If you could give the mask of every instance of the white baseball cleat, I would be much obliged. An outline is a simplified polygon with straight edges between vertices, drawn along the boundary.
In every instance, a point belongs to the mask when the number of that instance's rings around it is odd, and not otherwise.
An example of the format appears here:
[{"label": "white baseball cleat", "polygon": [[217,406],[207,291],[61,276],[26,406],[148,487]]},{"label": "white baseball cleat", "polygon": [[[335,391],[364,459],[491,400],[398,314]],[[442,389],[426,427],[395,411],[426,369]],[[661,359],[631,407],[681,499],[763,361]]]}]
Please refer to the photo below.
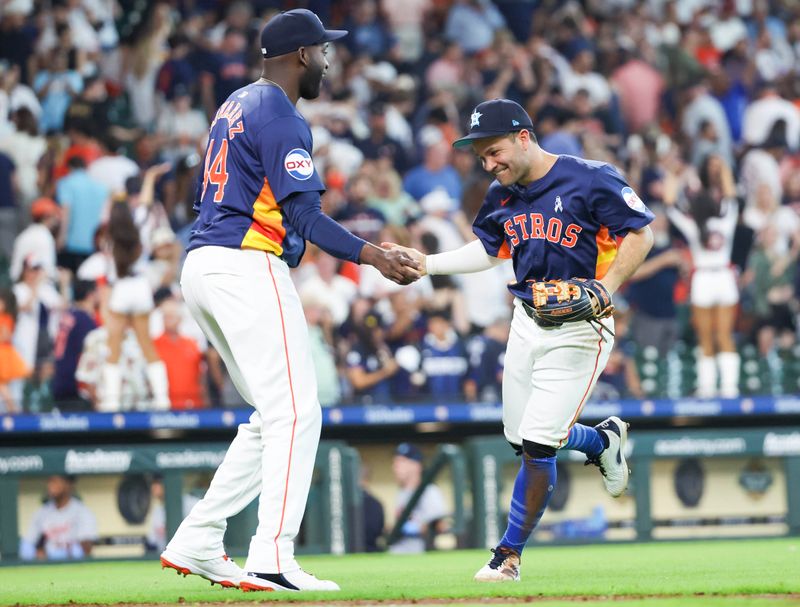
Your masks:
[{"label": "white baseball cleat", "polygon": [[608,447],[597,456],[587,459],[585,465],[592,464],[597,465],[600,469],[607,492],[614,497],[618,497],[624,493],[628,485],[630,472],[625,457],[625,449],[629,424],[615,416],[611,416],[594,427],[608,437]]},{"label": "white baseball cleat", "polygon": [[503,546],[492,549],[493,555],[489,562],[476,573],[474,577],[474,581],[485,582],[497,582],[520,581],[520,557],[518,553],[510,548]]},{"label": "white baseball cleat", "polygon": [[301,568],[290,572],[278,573],[263,573],[247,572],[238,586],[245,592],[252,591],[339,591],[340,587],[335,582],[328,580],[321,580],[312,574],[305,572]]},{"label": "white baseball cleat", "polygon": [[210,581],[212,585],[219,584],[225,588],[238,587],[241,580],[245,574],[244,570],[237,566],[232,559],[226,555],[206,560],[202,560],[184,556],[167,549],[161,554],[160,561],[163,568],[170,568],[185,576],[190,575],[198,575]]}]

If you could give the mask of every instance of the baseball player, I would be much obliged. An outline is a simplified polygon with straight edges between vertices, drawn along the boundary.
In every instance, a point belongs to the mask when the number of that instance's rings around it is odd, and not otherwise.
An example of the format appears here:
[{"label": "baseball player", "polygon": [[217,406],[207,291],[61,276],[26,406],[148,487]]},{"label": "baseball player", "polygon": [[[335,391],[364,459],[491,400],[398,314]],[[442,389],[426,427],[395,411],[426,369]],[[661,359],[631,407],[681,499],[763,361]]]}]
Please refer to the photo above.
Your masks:
[{"label": "baseball player", "polygon": [[[301,570],[294,556],[294,541],[305,509],[321,427],[321,414],[307,328],[300,301],[288,271],[299,263],[308,239],[335,257],[372,265],[400,285],[418,278],[417,263],[402,251],[388,251],[360,240],[321,212],[320,194],[325,188],[311,158],[312,142],[310,128],[294,106],[299,98],[316,99],[327,68],[327,44],[347,34],[343,30],[326,30],[317,15],[300,8],[278,14],[268,21],[261,33],[262,78],[232,94],[219,109],[210,128],[203,175],[194,209],[200,214],[193,228],[181,279],[185,302],[213,345],[219,351],[240,394],[255,410],[248,423],[241,425],[204,498],[191,510],[162,554],[161,564],[187,574],[198,574],[214,582],[247,590],[339,590],[334,582],[319,579]],[[258,527],[252,539],[243,571],[224,554],[223,539],[227,520],[259,496]]]},{"label": "baseball player", "polygon": [[425,256],[412,249],[404,249],[419,261],[422,274],[451,274],[484,270],[511,258],[517,280],[508,287],[516,300],[505,360],[503,383],[503,420],[505,436],[523,459],[514,485],[507,529],[489,562],[474,576],[477,581],[519,581],[520,556],[529,536],[543,514],[556,483],[556,449],[565,448],[586,452],[589,462],[599,465],[607,491],[616,497],[627,487],[628,471],[624,453],[628,425],[612,416],[594,428],[575,423],[609,356],[613,341],[611,294],[639,267],[653,243],[648,225],[654,217],[618,172],[608,164],[545,152],[538,146],[530,117],[521,106],[505,98],[482,102],[471,114],[468,135],[454,143],[455,147],[471,144],[484,169],[495,176],[472,227],[478,239],[454,251]]}]

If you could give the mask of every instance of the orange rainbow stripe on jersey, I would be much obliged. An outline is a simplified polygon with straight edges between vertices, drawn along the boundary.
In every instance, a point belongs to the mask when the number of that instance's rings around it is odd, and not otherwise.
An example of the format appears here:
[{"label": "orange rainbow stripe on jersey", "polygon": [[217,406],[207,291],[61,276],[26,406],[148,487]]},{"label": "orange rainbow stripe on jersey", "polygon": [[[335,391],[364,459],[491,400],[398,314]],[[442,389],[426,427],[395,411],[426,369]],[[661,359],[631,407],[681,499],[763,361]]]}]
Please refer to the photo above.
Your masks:
[{"label": "orange rainbow stripe on jersey", "polygon": [[281,212],[267,179],[265,176],[263,186],[253,206],[253,220],[241,243],[241,248],[271,252],[278,256],[282,255],[283,251],[282,244],[286,233]]},{"label": "orange rainbow stripe on jersey", "polygon": [[596,263],[595,278],[600,280],[604,277],[617,254],[617,246],[616,241],[609,233],[607,226],[602,226],[596,235],[597,257]]}]

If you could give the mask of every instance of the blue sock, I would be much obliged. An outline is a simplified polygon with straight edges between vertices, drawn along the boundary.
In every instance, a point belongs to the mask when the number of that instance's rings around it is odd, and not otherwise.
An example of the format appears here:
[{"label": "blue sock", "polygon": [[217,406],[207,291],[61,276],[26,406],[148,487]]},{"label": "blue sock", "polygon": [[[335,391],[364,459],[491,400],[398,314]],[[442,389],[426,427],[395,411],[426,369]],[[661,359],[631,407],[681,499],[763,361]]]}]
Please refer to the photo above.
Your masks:
[{"label": "blue sock", "polygon": [[556,484],[556,457],[534,459],[523,453],[521,466],[515,481],[512,496],[508,520],[508,526],[499,545],[511,548],[521,555],[531,533],[543,515]]},{"label": "blue sock", "polygon": [[607,445],[601,432],[592,427],[576,423],[570,430],[567,441],[560,449],[574,450],[582,452],[591,457],[598,455],[605,449]]}]

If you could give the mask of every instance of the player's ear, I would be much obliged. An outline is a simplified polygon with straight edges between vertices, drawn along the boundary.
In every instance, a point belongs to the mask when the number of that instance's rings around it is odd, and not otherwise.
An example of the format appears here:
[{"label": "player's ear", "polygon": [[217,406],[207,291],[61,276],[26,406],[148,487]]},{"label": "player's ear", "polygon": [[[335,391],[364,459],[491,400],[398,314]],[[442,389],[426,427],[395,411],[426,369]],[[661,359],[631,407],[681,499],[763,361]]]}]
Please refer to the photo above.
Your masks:
[{"label": "player's ear", "polygon": [[297,52],[300,63],[305,67],[309,66],[310,60],[309,54],[306,47],[300,47]]}]

